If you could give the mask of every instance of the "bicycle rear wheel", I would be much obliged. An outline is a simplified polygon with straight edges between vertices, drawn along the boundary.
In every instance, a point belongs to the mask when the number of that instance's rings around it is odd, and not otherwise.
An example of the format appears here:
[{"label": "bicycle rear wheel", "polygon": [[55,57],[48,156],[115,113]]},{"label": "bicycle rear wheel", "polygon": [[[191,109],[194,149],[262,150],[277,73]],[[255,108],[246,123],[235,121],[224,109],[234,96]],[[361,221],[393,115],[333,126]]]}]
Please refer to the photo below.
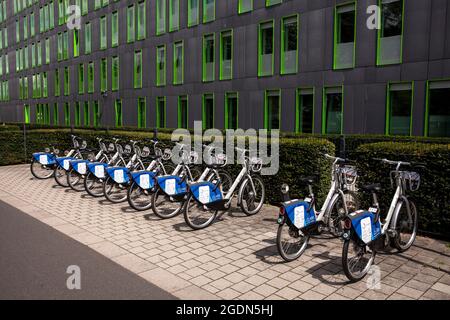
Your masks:
[{"label": "bicycle rear wheel", "polygon": [[211,210],[196,201],[191,194],[189,196],[184,205],[184,210],[183,210],[185,221],[189,227],[195,230],[203,229],[207,227],[213,223],[217,215],[218,211],[216,210]]},{"label": "bicycle rear wheel", "polygon": [[152,195],[152,203],[151,207],[155,215],[162,219],[168,219],[178,215],[181,211],[184,202],[178,202],[174,201],[168,196],[159,188]]},{"label": "bicycle rear wheel", "polygon": [[132,208],[138,211],[144,211],[151,208],[152,202],[151,203],[152,196],[150,191],[142,189],[136,182],[133,182],[129,189],[128,190],[127,198],[129,203]]},{"label": "bicycle rear wheel", "polygon": [[250,179],[246,179],[241,190],[241,201],[240,206],[243,211],[246,215],[253,215],[258,213],[261,209],[264,203],[265,199],[265,187],[262,179],[258,176],[252,177],[255,190],[252,188]]},{"label": "bicycle rear wheel", "polygon": [[293,261],[299,258],[303,254],[307,247],[309,240],[310,236],[303,234],[300,230],[292,228],[285,223],[281,224],[283,225],[279,225],[278,229],[276,243],[277,241],[277,248],[280,255],[284,260],[288,262]]},{"label": "bicycle rear wheel", "polygon": [[372,250],[366,246],[358,244],[355,240],[346,240],[343,245],[342,260],[343,269],[345,274],[350,281],[353,282],[359,281],[365,277],[369,271],[374,261],[376,253],[375,250]]},{"label": "bicycle rear wheel", "polygon": [[39,180],[43,180],[51,178],[54,173],[54,169],[53,168],[46,165],[43,165],[34,159],[33,159],[30,165],[30,170],[33,176]]}]

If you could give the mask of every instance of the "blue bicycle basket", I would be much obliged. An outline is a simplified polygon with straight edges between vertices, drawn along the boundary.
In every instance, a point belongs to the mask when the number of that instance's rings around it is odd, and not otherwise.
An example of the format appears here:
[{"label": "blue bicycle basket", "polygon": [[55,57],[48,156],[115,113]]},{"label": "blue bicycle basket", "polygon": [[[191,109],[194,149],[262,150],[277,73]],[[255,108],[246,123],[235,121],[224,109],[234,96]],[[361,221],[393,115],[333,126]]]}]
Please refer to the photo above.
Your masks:
[{"label": "blue bicycle basket", "polygon": [[137,172],[131,173],[132,177],[132,178],[139,186],[141,188],[145,190],[149,190],[154,188],[155,184],[155,173],[150,171],[139,171],[141,172]]},{"label": "blue bicycle basket", "polygon": [[349,216],[352,221],[352,225],[358,237],[366,244],[371,242],[377,239],[381,234],[381,224],[379,220],[375,222],[376,216],[374,213],[368,211],[364,211],[360,210],[350,214]]},{"label": "blue bicycle basket", "polygon": [[183,181],[181,177],[177,176],[162,176],[156,178],[159,186],[164,193],[170,196],[182,195],[187,193],[187,185],[186,181]]},{"label": "blue bicycle basket", "polygon": [[43,165],[52,165],[56,163],[56,156],[52,154],[48,153],[35,153],[34,152],[33,157],[35,160],[36,161]]},{"label": "blue bicycle basket", "polygon": [[197,201],[203,204],[209,204],[215,202],[223,200],[221,189],[211,182],[199,182],[201,183],[196,183],[190,186],[190,189],[193,196]]},{"label": "blue bicycle basket", "polygon": [[70,165],[72,166],[75,171],[81,175],[85,175],[87,172],[87,164],[90,162],[87,160],[73,160],[75,161],[70,161]]},{"label": "blue bicycle basket", "polygon": [[284,203],[283,205],[285,209],[286,215],[292,224],[298,229],[302,229],[316,222],[316,215],[314,211],[314,207],[310,205],[310,202],[299,200],[295,200],[297,201],[292,201]]},{"label": "blue bicycle basket", "polygon": [[121,184],[127,183],[130,181],[129,174],[129,169],[124,167],[112,167],[106,169],[107,173],[116,183]]},{"label": "blue bicycle basket", "polygon": [[96,178],[101,179],[105,178],[106,174],[106,169],[108,166],[108,164],[102,163],[89,163],[88,165],[88,169]]},{"label": "blue bicycle basket", "polygon": [[71,170],[70,169],[70,161],[76,160],[75,158],[71,157],[59,157],[61,158],[56,158],[56,161],[60,167],[67,171]]}]

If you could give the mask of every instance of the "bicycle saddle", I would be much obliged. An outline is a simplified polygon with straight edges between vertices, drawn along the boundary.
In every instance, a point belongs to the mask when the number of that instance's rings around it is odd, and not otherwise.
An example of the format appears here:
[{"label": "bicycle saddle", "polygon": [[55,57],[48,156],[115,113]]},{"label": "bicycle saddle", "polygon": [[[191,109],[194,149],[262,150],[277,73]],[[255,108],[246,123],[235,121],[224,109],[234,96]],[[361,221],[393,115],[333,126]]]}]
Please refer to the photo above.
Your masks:
[{"label": "bicycle saddle", "polygon": [[377,183],[377,184],[366,185],[362,187],[362,190],[369,192],[378,192],[382,190],[381,184]]}]

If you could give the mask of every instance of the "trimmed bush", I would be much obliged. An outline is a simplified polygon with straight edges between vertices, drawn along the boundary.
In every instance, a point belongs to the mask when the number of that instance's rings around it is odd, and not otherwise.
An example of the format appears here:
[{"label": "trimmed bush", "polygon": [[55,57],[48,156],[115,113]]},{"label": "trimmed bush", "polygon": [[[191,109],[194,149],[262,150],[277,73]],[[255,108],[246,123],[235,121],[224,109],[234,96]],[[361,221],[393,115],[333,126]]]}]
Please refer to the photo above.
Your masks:
[{"label": "trimmed bush", "polygon": [[361,175],[360,184],[382,183],[383,188],[383,192],[378,196],[384,213],[387,213],[391,201],[395,190],[391,188],[390,179],[390,171],[396,169],[392,166],[384,165],[373,158],[386,158],[390,160],[422,163],[426,164],[425,169],[404,167],[403,170],[408,171],[418,171],[421,175],[421,182],[420,189],[415,192],[407,192],[415,202],[418,210],[419,228],[420,230],[448,237],[450,226],[450,194],[449,190],[450,182],[450,144],[399,143],[393,142],[380,142],[382,143],[367,144],[359,146],[354,154],[358,163],[358,168]]}]

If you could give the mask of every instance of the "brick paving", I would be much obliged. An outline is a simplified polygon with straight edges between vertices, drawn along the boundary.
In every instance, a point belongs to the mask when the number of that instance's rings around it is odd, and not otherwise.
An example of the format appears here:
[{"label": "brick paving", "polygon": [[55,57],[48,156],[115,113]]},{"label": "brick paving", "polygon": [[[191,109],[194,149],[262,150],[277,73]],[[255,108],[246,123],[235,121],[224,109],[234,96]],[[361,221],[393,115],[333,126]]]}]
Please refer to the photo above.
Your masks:
[{"label": "brick paving", "polygon": [[366,280],[349,285],[341,267],[341,252],[342,244],[339,239],[331,239],[326,235],[312,238],[310,247],[299,260],[285,264],[278,255],[275,243],[278,209],[270,206],[265,206],[261,213],[250,218],[235,210],[224,214],[220,220],[205,230],[193,231],[186,226],[181,215],[169,220],[160,220],[149,211],[142,213],[131,210],[127,204],[110,204],[106,200],[90,198],[86,193],[79,193],[56,186],[54,179],[43,181],[33,179],[27,165],[0,167],[0,199],[8,203],[97,251],[147,280],[183,299],[393,299],[441,299],[450,300],[450,246],[446,243],[428,238],[418,237],[414,246],[403,254],[378,253],[376,263],[381,272],[381,282],[373,289],[369,289]]}]

